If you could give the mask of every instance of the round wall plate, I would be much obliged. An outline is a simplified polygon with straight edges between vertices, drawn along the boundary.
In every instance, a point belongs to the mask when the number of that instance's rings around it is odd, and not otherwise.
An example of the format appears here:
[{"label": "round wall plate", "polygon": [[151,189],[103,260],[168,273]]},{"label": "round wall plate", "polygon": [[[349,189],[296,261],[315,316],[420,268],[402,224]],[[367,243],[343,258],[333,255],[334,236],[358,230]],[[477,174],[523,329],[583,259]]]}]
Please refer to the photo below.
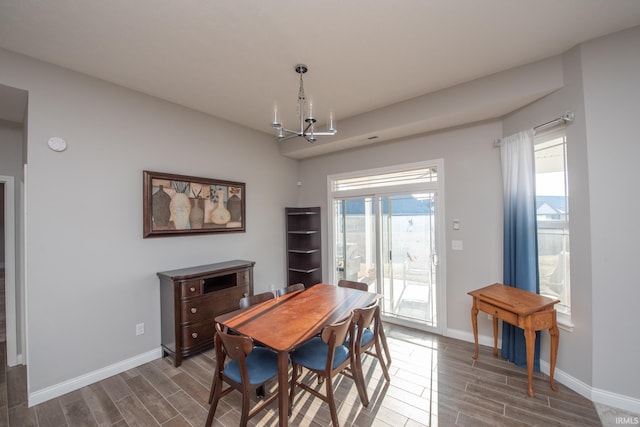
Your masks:
[{"label": "round wall plate", "polygon": [[67,147],[67,144],[65,140],[59,137],[50,137],[48,141],[48,145],[51,150],[58,152],[64,151]]}]

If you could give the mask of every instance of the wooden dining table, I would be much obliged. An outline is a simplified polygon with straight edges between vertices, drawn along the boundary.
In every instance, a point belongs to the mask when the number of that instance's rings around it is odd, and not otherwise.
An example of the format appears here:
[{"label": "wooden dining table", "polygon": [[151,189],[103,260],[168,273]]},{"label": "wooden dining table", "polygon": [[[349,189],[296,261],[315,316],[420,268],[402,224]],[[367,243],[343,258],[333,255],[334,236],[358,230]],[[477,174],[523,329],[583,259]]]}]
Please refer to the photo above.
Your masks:
[{"label": "wooden dining table", "polygon": [[277,352],[278,360],[279,426],[288,426],[288,383],[289,353],[297,347],[320,332],[324,326],[346,318],[354,309],[366,307],[380,299],[380,294],[327,284],[316,284],[310,288],[278,297],[242,310],[238,310],[216,317],[215,321],[236,332],[250,337]]}]

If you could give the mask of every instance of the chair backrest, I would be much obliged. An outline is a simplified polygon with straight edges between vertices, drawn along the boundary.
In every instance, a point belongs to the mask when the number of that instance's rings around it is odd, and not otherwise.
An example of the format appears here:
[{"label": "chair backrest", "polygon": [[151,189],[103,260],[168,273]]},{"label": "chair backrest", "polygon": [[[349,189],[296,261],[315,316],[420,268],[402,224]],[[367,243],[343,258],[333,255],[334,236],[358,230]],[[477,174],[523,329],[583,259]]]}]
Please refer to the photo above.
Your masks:
[{"label": "chair backrest", "polygon": [[229,334],[223,331],[219,323],[216,323],[216,339],[221,345],[220,350],[224,350],[224,355],[233,360],[239,361],[244,359],[248,355],[250,354],[254,347],[253,342],[249,337],[241,335],[235,335]]},{"label": "chair backrest", "polygon": [[277,295],[278,296],[282,296],[292,292],[300,291],[305,289],[305,285],[302,283],[296,283],[298,284],[293,284],[283,288],[281,288],[276,291]]},{"label": "chair backrest", "polygon": [[[356,344],[356,349],[359,347],[362,341],[362,335],[366,329],[370,327],[374,321],[378,322],[379,305],[371,305],[365,308],[355,309],[354,314],[353,321],[356,326],[357,335],[354,341]],[[377,323],[374,327],[373,333],[376,334],[378,325]]]},{"label": "chair backrest", "polygon": [[[326,343],[331,347],[342,345],[346,339],[347,335],[351,328],[351,322],[355,313],[351,312],[348,317],[337,322],[326,326],[322,329],[321,336],[322,340]],[[333,342],[330,341],[333,337]]]},{"label": "chair backrest", "polygon": [[253,295],[242,297],[239,301],[239,309],[245,309],[253,305],[269,300],[274,298],[274,294],[269,291]]},{"label": "chair backrest", "polygon": [[364,308],[354,309],[354,322],[358,327],[362,327],[366,328],[370,326],[373,322],[376,316],[376,311],[379,310],[379,306],[375,305],[371,305]]},{"label": "chair backrest", "polygon": [[341,280],[337,283],[339,287],[345,287],[364,291],[368,291],[369,286],[366,283],[353,281],[345,280]]}]

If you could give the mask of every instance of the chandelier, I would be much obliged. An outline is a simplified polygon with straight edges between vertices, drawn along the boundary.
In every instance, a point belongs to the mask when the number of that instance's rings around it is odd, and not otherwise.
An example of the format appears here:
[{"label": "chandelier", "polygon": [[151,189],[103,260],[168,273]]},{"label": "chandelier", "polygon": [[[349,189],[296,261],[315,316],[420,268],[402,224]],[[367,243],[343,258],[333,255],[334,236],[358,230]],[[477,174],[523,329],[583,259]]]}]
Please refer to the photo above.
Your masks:
[{"label": "chandelier", "polygon": [[277,130],[277,137],[278,141],[282,141],[298,137],[304,137],[308,142],[313,143],[317,140],[316,136],[331,136],[336,134],[335,123],[332,115],[330,115],[326,131],[316,131],[314,128],[316,121],[313,112],[312,103],[307,101],[304,91],[303,80],[303,75],[309,70],[306,64],[297,64],[294,69],[300,76],[300,83],[298,97],[297,115],[300,121],[300,126],[299,130],[292,130],[285,128],[279,120],[277,107],[274,110],[273,120],[271,126]]}]

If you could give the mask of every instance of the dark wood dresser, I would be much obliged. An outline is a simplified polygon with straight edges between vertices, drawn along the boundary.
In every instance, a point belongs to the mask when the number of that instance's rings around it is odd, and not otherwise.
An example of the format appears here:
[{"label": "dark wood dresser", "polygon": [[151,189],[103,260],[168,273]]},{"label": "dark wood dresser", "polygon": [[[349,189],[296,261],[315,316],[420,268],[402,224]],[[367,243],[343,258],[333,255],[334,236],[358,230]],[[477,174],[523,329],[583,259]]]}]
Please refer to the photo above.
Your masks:
[{"label": "dark wood dresser", "polygon": [[170,355],[174,357],[175,367],[180,366],[183,358],[214,347],[214,318],[218,315],[237,309],[240,297],[253,295],[253,261],[235,260],[156,273],[160,280],[161,318],[161,343],[164,356]]}]

